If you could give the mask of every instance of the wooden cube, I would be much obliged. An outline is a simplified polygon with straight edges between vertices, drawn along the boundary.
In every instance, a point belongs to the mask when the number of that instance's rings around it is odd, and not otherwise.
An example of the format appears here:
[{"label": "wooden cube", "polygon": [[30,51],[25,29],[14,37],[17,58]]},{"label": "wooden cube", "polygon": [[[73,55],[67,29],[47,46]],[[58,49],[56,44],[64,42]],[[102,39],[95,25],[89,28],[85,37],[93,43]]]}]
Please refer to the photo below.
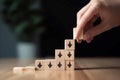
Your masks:
[{"label": "wooden cube", "polygon": [[65,60],[74,60],[74,50],[66,50],[67,55],[66,53],[65,55]]},{"label": "wooden cube", "polygon": [[24,73],[30,73],[28,74],[35,73],[35,66],[27,66],[23,68]]},{"label": "wooden cube", "polygon": [[65,50],[74,50],[75,48],[75,40],[71,39],[66,39],[65,42]]},{"label": "wooden cube", "polygon": [[43,69],[48,70],[56,70],[56,60],[54,59],[46,59],[45,62],[45,68]]},{"label": "wooden cube", "polygon": [[65,62],[66,66],[66,70],[74,70],[74,61],[73,60],[69,60]]},{"label": "wooden cube", "polygon": [[14,67],[13,69],[13,73],[18,74],[23,74],[23,71],[24,67]]},{"label": "wooden cube", "polygon": [[45,65],[45,61],[43,60],[35,60],[35,66],[36,70],[44,70]]},{"label": "wooden cube", "polygon": [[67,55],[67,51],[62,49],[56,49],[55,52],[55,59],[58,60],[64,60],[65,58],[66,53]]},{"label": "wooden cube", "polygon": [[[73,28],[73,39],[75,39],[76,32],[76,28]],[[83,38],[83,31],[82,29],[81,34],[79,37],[80,40],[83,40],[84,36]]]},{"label": "wooden cube", "polygon": [[64,71],[65,69],[65,60],[56,60],[56,70],[60,70]]}]

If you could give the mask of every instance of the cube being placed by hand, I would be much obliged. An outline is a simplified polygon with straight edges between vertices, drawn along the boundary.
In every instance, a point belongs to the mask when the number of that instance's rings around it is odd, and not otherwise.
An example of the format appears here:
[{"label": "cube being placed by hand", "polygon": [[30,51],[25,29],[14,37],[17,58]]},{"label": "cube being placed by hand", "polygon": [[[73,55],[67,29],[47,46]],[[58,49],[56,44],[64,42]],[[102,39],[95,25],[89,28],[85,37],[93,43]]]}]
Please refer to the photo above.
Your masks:
[{"label": "cube being placed by hand", "polygon": [[[79,36],[79,39],[82,40],[83,40],[84,36],[83,38],[83,30],[82,30]],[[73,28],[73,39],[75,39],[76,33],[76,28]]]}]

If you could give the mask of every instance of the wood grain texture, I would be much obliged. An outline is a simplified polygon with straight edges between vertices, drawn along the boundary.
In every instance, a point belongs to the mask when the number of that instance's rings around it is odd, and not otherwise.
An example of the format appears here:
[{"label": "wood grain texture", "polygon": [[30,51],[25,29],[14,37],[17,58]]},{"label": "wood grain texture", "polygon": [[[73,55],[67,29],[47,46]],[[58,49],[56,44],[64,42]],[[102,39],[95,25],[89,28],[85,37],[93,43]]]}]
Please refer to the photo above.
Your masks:
[{"label": "wood grain texture", "polygon": [[[13,69],[14,66],[20,66],[19,64],[19,60],[15,59],[0,59],[0,80],[120,80],[120,66],[119,61],[120,63],[120,58],[79,58],[81,59],[77,58],[79,59],[75,59],[75,66],[76,70],[74,71],[37,71],[33,74],[14,74],[12,69]],[[26,62],[26,66],[34,63],[34,60],[29,60],[27,64]],[[21,66],[25,66],[23,65],[25,64],[21,65]]]}]

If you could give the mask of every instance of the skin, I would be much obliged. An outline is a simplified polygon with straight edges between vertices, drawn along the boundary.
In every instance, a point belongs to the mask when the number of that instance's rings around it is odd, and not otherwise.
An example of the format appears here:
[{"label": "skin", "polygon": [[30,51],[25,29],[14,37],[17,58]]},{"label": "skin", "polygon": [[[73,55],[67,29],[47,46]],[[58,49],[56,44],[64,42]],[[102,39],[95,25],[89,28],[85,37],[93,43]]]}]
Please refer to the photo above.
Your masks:
[{"label": "skin", "polygon": [[[96,36],[104,32],[113,28],[115,28],[115,27],[120,25],[120,0],[91,0],[88,4],[79,11],[78,10],[77,17],[77,23],[76,32],[75,39],[79,42],[77,43],[81,43],[82,40],[84,40],[88,43],[90,43],[93,39]],[[102,21],[98,26],[97,24],[95,28],[93,25],[93,24],[96,20],[99,16],[100,17]],[[80,33],[83,29],[84,31],[84,35],[83,33],[84,39],[80,40],[79,37],[81,35]]]}]

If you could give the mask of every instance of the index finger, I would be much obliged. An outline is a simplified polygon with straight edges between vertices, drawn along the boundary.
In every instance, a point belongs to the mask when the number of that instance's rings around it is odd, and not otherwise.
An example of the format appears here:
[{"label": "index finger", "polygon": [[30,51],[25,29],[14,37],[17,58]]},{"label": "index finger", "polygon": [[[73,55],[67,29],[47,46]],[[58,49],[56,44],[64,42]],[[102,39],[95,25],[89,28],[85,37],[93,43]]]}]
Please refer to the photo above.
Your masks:
[{"label": "index finger", "polygon": [[88,22],[91,20],[94,15],[96,15],[97,11],[96,7],[91,5],[90,7],[81,18],[78,22],[76,30],[76,34],[75,39],[79,39],[79,36],[82,34],[81,31],[82,33],[85,26],[87,23]]}]

